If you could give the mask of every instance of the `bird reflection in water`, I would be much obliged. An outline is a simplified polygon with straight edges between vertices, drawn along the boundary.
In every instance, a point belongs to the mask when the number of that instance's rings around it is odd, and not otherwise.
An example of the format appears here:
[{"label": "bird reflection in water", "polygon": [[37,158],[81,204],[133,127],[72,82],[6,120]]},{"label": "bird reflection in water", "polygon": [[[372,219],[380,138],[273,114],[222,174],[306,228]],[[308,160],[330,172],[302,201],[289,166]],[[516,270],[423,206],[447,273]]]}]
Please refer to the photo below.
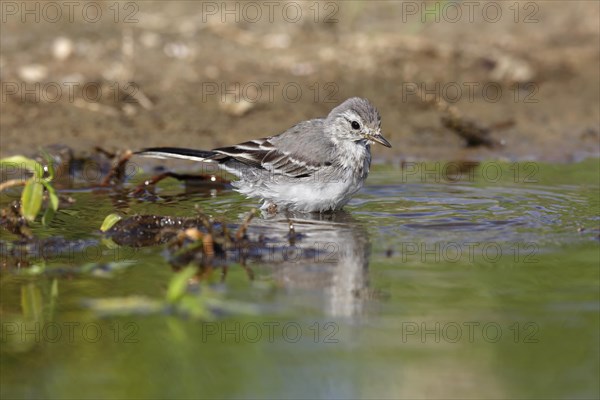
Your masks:
[{"label": "bird reflection in water", "polygon": [[252,224],[254,232],[263,231],[266,237],[288,238],[288,245],[272,250],[268,257],[261,257],[261,263],[271,269],[273,279],[279,284],[286,288],[321,292],[325,301],[324,310],[327,315],[336,316],[349,316],[362,314],[368,294],[368,269],[370,253],[370,243],[368,233],[364,225],[353,218],[349,212],[339,211],[334,213],[316,214],[296,214],[278,215],[255,219]]}]

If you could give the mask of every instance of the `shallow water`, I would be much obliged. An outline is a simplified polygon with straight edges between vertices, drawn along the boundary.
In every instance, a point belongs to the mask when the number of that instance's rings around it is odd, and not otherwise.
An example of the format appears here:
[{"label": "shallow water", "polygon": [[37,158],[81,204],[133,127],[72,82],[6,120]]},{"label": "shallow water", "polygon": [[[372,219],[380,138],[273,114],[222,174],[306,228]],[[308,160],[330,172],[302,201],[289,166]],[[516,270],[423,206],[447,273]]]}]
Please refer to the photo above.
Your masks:
[{"label": "shallow water", "polygon": [[[400,398],[595,398],[599,396],[599,220],[599,178],[598,159],[571,165],[489,163],[449,176],[447,164],[414,164],[402,169],[376,165],[365,187],[341,213],[317,217],[302,215],[255,218],[247,234],[265,241],[248,264],[255,280],[237,262],[229,266],[225,279],[211,279],[210,287],[222,299],[238,306],[219,310],[206,320],[170,312],[128,307],[135,299],[163,300],[174,271],[168,264],[164,244],[137,248],[117,245],[98,230],[104,217],[112,212],[182,216],[193,216],[196,208],[237,226],[255,203],[229,190],[214,192],[204,190],[183,194],[182,183],[162,182],[153,201],[136,199],[110,191],[70,190],[77,203],[58,214],[49,229],[35,228],[36,235],[68,243],[29,261],[34,265],[44,264],[45,273],[30,274],[31,267],[5,267],[1,272],[2,354],[1,397],[140,397]],[[120,261],[120,268],[72,273],[86,263]],[[109,308],[90,301],[113,298],[124,307]],[[16,238],[2,232],[3,258]],[[11,198],[3,194],[2,207]]]}]

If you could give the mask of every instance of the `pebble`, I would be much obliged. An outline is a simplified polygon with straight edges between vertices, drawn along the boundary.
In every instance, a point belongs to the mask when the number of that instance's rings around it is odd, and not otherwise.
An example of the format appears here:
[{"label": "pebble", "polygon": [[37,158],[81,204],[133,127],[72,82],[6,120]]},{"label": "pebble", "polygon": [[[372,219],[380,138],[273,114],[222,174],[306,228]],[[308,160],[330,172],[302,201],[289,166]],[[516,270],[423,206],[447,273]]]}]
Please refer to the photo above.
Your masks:
[{"label": "pebble", "polygon": [[73,52],[74,47],[73,43],[69,38],[63,37],[57,37],[54,41],[52,48],[52,52],[54,57],[58,60],[64,60],[68,58]]},{"label": "pebble", "polygon": [[167,56],[172,58],[183,59],[190,57],[191,51],[189,47],[185,44],[180,42],[173,42],[167,43],[164,47],[164,51]]},{"label": "pebble", "polygon": [[285,49],[289,47],[291,43],[291,39],[289,35],[284,33],[274,33],[266,35],[263,39],[263,46],[268,49]]},{"label": "pebble", "polygon": [[18,75],[23,81],[31,83],[43,81],[47,77],[48,73],[47,67],[43,65],[39,64],[28,64],[30,65],[25,65],[19,68]]},{"label": "pebble", "polygon": [[225,112],[231,116],[240,117],[244,115],[254,108],[255,104],[243,98],[237,100],[236,102],[235,96],[229,96],[229,95],[225,97],[225,101],[219,103],[219,107]]}]

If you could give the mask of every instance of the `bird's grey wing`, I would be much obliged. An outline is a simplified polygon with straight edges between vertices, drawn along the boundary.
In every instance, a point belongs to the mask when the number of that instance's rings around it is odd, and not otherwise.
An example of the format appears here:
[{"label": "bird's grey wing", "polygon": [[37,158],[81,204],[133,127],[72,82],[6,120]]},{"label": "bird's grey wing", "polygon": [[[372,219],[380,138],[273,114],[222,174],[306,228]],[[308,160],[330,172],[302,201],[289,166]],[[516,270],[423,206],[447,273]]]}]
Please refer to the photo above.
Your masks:
[{"label": "bird's grey wing", "polygon": [[332,142],[323,135],[322,128],[322,120],[313,120],[303,122],[278,135],[266,138],[252,140],[233,146],[214,149],[214,152],[230,157],[244,164],[264,169],[274,173],[292,177],[300,177],[309,176],[323,166],[331,165]]}]

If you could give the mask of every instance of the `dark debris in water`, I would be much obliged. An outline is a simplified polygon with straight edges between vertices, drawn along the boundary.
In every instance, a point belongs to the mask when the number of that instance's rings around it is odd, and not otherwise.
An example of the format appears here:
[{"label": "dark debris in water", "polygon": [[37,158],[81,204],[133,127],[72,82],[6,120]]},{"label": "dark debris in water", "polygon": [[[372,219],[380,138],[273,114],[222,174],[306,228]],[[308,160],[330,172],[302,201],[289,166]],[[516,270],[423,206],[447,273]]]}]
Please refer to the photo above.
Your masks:
[{"label": "dark debris in water", "polygon": [[[223,280],[227,274],[227,267],[232,264],[241,264],[250,279],[254,279],[254,273],[247,266],[247,261],[259,259],[267,253],[266,246],[274,246],[264,234],[257,234],[251,239],[248,234],[248,227],[255,213],[251,211],[240,224],[226,224],[212,219],[201,213],[191,217],[179,217],[152,215],[137,215],[124,217],[106,230],[105,235],[117,245],[132,249],[166,244],[167,261],[177,270],[189,265],[198,266],[198,277],[208,274],[215,268],[221,268]],[[220,176],[183,174],[164,171],[144,181],[132,189],[123,186],[138,170],[129,160],[133,153],[129,150],[111,151],[96,146],[90,152],[79,152],[65,145],[53,145],[42,150],[32,158],[48,170],[54,170],[52,184],[58,194],[59,202],[58,212],[72,204],[74,200],[60,193],[61,190],[92,189],[112,190],[125,201],[132,197],[142,198],[153,195],[155,184],[167,178],[173,178],[186,183],[186,190],[192,187],[216,189],[224,187],[230,182]],[[32,267],[32,271],[54,261],[62,262],[61,256],[65,254],[76,255],[85,251],[87,244],[85,240],[68,240],[62,237],[37,238],[26,219],[21,214],[19,201],[15,201],[0,212],[0,228],[19,237],[13,241],[1,241],[2,268],[8,270]],[[286,240],[291,245],[302,238],[290,223]],[[58,275],[76,273],[73,265],[53,267]],[[79,271],[100,271],[103,265],[102,261],[93,268]],[[3,181],[13,179],[5,174],[0,177]],[[93,239],[93,245],[99,245],[99,240]]]},{"label": "dark debris in water", "polygon": [[11,233],[19,236],[25,238],[32,238],[33,235],[27,224],[26,219],[21,215],[20,210],[20,201],[14,201],[6,208],[0,210],[0,228],[1,228]]},{"label": "dark debris in water", "polygon": [[122,246],[141,247],[151,246],[165,243],[177,236],[178,232],[182,230],[203,225],[204,223],[204,217],[176,217],[152,215],[137,215],[129,217],[123,218],[107,231],[106,235],[110,238],[117,244]]},{"label": "dark debris in water", "polygon": [[[124,189],[122,185],[135,175],[137,168],[129,162],[133,154],[131,150],[121,150],[112,152],[97,146],[90,152],[78,152],[66,145],[51,145],[39,151],[32,159],[44,167],[44,178],[50,176],[48,171],[53,170],[51,185],[57,195],[58,210],[63,209],[76,202],[73,198],[60,193],[61,190],[102,188],[106,190],[113,190],[116,194],[127,198],[128,196],[143,197],[143,195],[152,194],[155,184],[168,177],[185,182],[186,186],[198,186],[198,182],[204,188],[222,188],[230,182],[216,175],[198,174],[179,174],[171,172],[164,172],[145,181],[133,189]],[[22,215],[21,205],[19,201],[14,201],[7,208],[0,210],[0,228],[23,238],[33,239],[33,234],[26,219]],[[31,171],[24,170],[22,165],[15,164],[13,168],[1,168],[0,173],[0,191],[17,186],[25,186],[26,182],[32,175]],[[152,231],[141,233],[141,242],[152,240]],[[44,190],[43,199],[44,203],[48,204],[48,192]]]},{"label": "dark debris in water", "polygon": [[[34,239],[34,236],[25,217],[21,213],[21,200],[15,200],[9,204],[9,206],[0,210],[0,228],[20,237],[22,239]],[[63,195],[58,195],[59,203],[59,207],[62,209],[67,208],[75,202],[75,201],[72,197]],[[44,192],[43,201],[47,203],[49,201],[47,193]]]},{"label": "dark debris in water", "polygon": [[[203,214],[193,217],[177,217],[150,215],[138,215],[121,219],[116,223],[105,234],[116,243],[123,246],[141,247],[167,243],[168,260],[172,267],[177,270],[188,265],[197,265],[200,275],[210,273],[214,267],[225,267],[234,260],[240,263],[245,268],[246,260],[253,255],[249,249],[255,248],[261,245],[260,238],[254,241],[250,240],[247,234],[247,229],[256,211],[251,211],[236,229],[231,229],[225,224],[214,220]],[[247,268],[248,278],[253,279],[254,273]],[[222,272],[226,275],[226,269]]]}]

